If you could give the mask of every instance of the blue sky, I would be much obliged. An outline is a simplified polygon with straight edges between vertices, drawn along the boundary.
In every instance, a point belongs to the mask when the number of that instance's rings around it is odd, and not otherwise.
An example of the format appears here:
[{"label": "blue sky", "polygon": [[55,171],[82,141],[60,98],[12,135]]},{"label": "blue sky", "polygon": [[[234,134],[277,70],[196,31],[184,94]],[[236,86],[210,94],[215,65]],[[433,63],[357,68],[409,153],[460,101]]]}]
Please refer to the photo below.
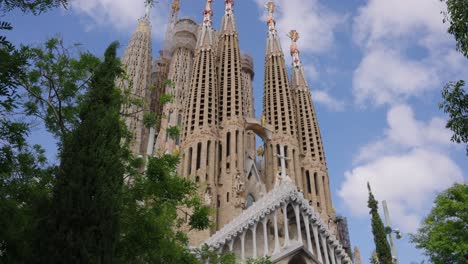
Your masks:
[{"label": "blue sky", "polygon": [[[352,245],[359,245],[364,263],[367,263],[373,244],[368,213],[366,182],[370,180],[375,196],[380,200],[387,199],[393,224],[406,234],[415,231],[421,219],[430,209],[436,193],[456,182],[464,182],[468,173],[468,164],[463,147],[450,142],[451,132],[444,128],[446,117],[438,108],[441,87],[449,80],[467,79],[467,60],[454,50],[455,44],[442,21],[443,6],[439,0],[278,0],[277,26],[289,64],[287,31],[297,29],[302,36],[298,44],[308,77],[322,133],[330,175],[332,192],[337,213],[348,217]],[[111,41],[118,40],[122,44],[121,53],[128,42],[139,18],[144,12],[143,0],[74,0],[69,10],[56,10],[37,17],[16,12],[9,13],[3,20],[11,21],[15,29],[7,36],[15,43],[38,44],[59,33],[67,44],[81,43],[85,49],[100,55]],[[261,114],[263,90],[263,65],[267,30],[264,20],[263,0],[237,0],[235,10],[239,29],[241,49],[254,57],[256,75],[254,89],[257,115]],[[169,8],[169,0],[161,0],[152,11],[153,41],[153,54],[156,55],[160,47]],[[405,236],[397,245],[401,263],[419,262],[425,257],[410,244]],[[181,16],[191,17],[200,23],[205,0],[181,0]],[[38,126],[31,137],[32,141],[54,150],[54,140]],[[219,0],[214,3],[214,26],[219,29],[224,1]]]}]

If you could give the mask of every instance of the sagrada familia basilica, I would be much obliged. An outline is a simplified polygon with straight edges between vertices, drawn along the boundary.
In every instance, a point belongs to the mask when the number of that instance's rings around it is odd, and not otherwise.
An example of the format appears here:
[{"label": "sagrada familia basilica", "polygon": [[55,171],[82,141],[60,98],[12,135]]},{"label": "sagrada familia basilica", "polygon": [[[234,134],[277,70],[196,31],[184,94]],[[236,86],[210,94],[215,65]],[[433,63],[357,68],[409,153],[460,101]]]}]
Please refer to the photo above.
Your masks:
[{"label": "sagrada familia basilica", "polygon": [[129,106],[125,111],[137,113],[125,120],[133,137],[131,149],[135,155],[155,156],[167,153],[178,154],[181,159],[177,174],[197,182],[204,203],[214,209],[212,229],[203,231],[187,231],[192,247],[198,247],[205,244],[219,253],[233,251],[242,263],[251,258],[270,256],[273,263],[290,263],[345,264],[352,263],[349,239],[345,219],[336,217],[331,197],[329,176],[318,122],[306,76],[301,62],[298,44],[299,33],[293,29],[288,33],[291,40],[292,72],[289,76],[276,26],[274,2],[268,2],[265,7],[268,11],[266,33],[263,115],[257,119],[255,114],[253,90],[254,67],[252,57],[240,53],[239,40],[234,9],[234,0],[226,0],[220,30],[216,31],[212,24],[212,0],[207,0],[201,24],[187,18],[178,18],[180,6],[179,0],[173,0],[163,48],[158,58],[152,60],[151,29],[148,6],[146,15],[141,19],[122,59],[129,79],[119,85],[130,87],[132,94],[146,101],[150,111],[161,117],[160,121],[155,127],[147,128],[144,123],[144,111],[138,111],[138,106]]}]

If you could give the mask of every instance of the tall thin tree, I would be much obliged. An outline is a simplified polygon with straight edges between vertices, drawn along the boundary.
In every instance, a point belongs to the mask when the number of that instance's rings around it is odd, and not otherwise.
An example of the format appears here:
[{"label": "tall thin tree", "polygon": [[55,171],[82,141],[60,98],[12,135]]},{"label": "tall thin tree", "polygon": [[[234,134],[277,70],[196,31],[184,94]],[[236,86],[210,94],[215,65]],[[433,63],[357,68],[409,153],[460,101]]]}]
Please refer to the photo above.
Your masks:
[{"label": "tall thin tree", "polygon": [[367,184],[369,193],[368,206],[370,210],[371,219],[372,223],[372,232],[374,236],[374,240],[376,248],[376,251],[378,258],[380,264],[392,264],[392,258],[390,246],[386,237],[386,231],[384,225],[380,216],[378,212],[378,202],[372,193],[371,188],[369,183]]},{"label": "tall thin tree", "polygon": [[114,251],[119,237],[120,200],[122,191],[124,169],[122,161],[123,150],[120,144],[124,129],[119,116],[121,97],[115,86],[115,80],[121,73],[120,63],[116,55],[118,43],[114,42],[106,49],[104,61],[96,69],[92,76],[88,91],[79,111],[80,123],[76,129],[64,137],[60,168],[54,192],[50,224],[50,242],[47,247],[49,255],[46,263],[115,263]]}]

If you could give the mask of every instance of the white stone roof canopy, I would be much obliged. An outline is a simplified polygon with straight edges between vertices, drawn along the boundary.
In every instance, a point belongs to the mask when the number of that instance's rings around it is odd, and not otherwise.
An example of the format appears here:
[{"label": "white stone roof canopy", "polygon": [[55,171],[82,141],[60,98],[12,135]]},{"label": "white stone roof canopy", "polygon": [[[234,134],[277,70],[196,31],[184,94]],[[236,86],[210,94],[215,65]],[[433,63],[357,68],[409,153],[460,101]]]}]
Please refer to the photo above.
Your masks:
[{"label": "white stone roof canopy", "polygon": [[[310,206],[308,201],[303,198],[303,194],[297,190],[297,187],[291,182],[285,180],[271,191],[251,206],[213,235],[203,243],[215,250],[221,251],[225,245],[230,245],[232,250],[232,242],[238,237],[242,237],[250,229],[258,224],[261,224],[263,220],[272,215],[280,208],[289,205],[299,209],[296,216],[301,212],[306,222],[310,222],[318,231],[319,235],[327,245],[330,250],[333,249],[334,256],[336,256],[337,264],[344,263],[352,264],[351,260],[335,236],[331,234],[327,227],[320,218],[320,215]],[[313,232],[310,230],[310,236],[313,236]],[[335,264],[334,257],[331,264]],[[307,238],[310,240],[309,233]],[[325,244],[321,244],[324,248]]]}]

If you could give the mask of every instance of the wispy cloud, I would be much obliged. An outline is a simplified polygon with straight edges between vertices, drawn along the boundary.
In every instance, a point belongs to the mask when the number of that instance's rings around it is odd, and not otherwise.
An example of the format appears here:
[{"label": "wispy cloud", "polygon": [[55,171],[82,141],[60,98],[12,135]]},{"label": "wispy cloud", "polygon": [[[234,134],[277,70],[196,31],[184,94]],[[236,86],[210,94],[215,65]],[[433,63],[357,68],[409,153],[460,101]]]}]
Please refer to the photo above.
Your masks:
[{"label": "wispy cloud", "polygon": [[[75,0],[71,2],[71,10],[82,16],[83,22],[88,30],[100,27],[110,27],[117,30],[130,33],[135,29],[139,19],[145,14],[145,10],[144,1],[128,0]],[[160,0],[156,5],[158,7],[151,10],[151,16],[152,26],[160,28],[167,23],[169,0]],[[164,30],[153,30],[153,38],[162,39],[164,35]]]},{"label": "wispy cloud", "polygon": [[392,212],[395,225],[401,228],[405,232],[414,232],[418,227],[423,214],[429,209],[435,194],[445,189],[457,181],[463,181],[463,175],[461,170],[458,166],[446,153],[454,146],[450,141],[450,132],[444,126],[444,121],[439,118],[433,118],[426,122],[417,120],[412,109],[407,105],[396,105],[388,112],[387,117],[388,128],[385,130],[384,137],[361,148],[358,154],[353,168],[345,173],[345,181],[342,183],[339,194],[352,215],[363,216],[368,214],[366,203],[368,197],[366,183],[371,182],[374,193],[379,200],[387,200]]}]

